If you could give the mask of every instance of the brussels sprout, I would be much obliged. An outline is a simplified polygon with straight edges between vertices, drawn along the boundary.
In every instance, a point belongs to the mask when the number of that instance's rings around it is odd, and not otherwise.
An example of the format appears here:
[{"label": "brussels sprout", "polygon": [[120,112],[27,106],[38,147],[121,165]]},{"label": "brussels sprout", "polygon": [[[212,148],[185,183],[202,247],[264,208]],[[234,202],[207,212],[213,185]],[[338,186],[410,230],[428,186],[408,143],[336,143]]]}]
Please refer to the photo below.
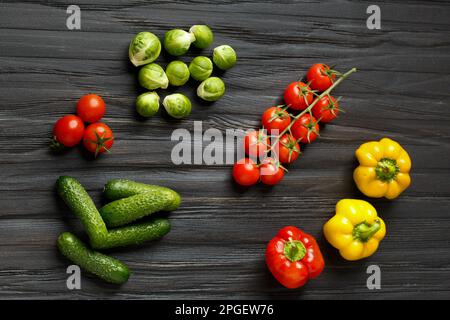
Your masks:
[{"label": "brussels sprout", "polygon": [[164,40],[164,47],[168,53],[174,56],[179,56],[185,54],[189,48],[191,43],[195,41],[195,38],[194,34],[185,31],[180,29],[174,29],[166,32]]},{"label": "brussels sprout", "polygon": [[166,70],[166,74],[168,78],[170,84],[174,86],[181,86],[183,85],[189,80],[190,74],[189,70],[187,66],[184,62],[180,61],[173,61],[167,66]]},{"label": "brussels sprout", "polygon": [[223,70],[225,70],[229,69],[235,65],[236,63],[237,58],[236,53],[232,47],[228,45],[223,45],[216,47],[213,52],[213,60],[217,67]]},{"label": "brussels sprout", "polygon": [[157,36],[152,33],[148,32],[140,32],[133,38],[129,46],[129,58],[134,66],[139,66],[147,64],[152,62],[156,60],[160,54],[161,50],[161,45],[160,41]]},{"label": "brussels sprout", "polygon": [[214,38],[213,34],[210,28],[206,25],[195,25],[190,28],[189,32],[195,35],[195,40],[193,43],[194,46],[200,49],[205,49],[210,46],[213,42]]},{"label": "brussels sprout", "polygon": [[163,105],[165,108],[168,114],[174,118],[179,119],[186,117],[190,114],[192,107],[190,100],[184,95],[179,93],[174,93],[176,94],[167,95],[163,101]]},{"label": "brussels sprout", "polygon": [[147,92],[138,96],[136,100],[136,109],[139,114],[144,117],[150,117],[154,115],[158,112],[159,108],[159,102],[160,98],[156,92]]},{"label": "brussels sprout", "polygon": [[154,90],[159,88],[166,89],[168,86],[168,79],[163,69],[157,63],[152,63],[141,68],[138,75],[138,79],[141,86],[150,90]]},{"label": "brussels sprout", "polygon": [[201,83],[197,89],[197,95],[201,98],[207,101],[216,101],[222,97],[225,92],[225,85],[223,81],[219,78],[217,77],[210,77]]},{"label": "brussels sprout", "polygon": [[193,78],[198,81],[202,81],[207,79],[211,74],[213,70],[213,65],[211,60],[207,57],[202,56],[198,56],[192,60],[189,66],[189,70],[192,77]]}]

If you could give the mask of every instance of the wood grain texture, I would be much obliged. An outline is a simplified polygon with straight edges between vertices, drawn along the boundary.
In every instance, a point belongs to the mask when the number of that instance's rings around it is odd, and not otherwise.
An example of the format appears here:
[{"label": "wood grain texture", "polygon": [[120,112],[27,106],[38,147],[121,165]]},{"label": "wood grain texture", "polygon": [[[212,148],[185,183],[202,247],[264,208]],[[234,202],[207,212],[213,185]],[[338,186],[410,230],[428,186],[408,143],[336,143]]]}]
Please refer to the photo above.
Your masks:
[{"label": "wood grain texture", "polygon": [[[0,6],[0,222],[0,298],[15,299],[90,299],[94,298],[161,299],[251,298],[264,299],[331,299],[450,298],[450,92],[450,4],[443,1],[377,1],[382,11],[382,31],[369,31],[365,25],[367,2],[343,0],[275,3],[271,1],[127,1],[123,0],[77,1],[82,10],[82,30],[68,31],[65,24],[67,6],[73,2],[35,0],[31,1],[1,1]],[[175,143],[170,138],[175,128],[193,129],[194,121],[203,121],[203,129],[216,128],[220,130],[257,128],[262,110],[280,101],[283,87],[303,74],[310,64],[320,61],[337,65],[341,71],[355,66],[360,70],[338,88],[346,114],[324,128],[320,140],[308,147],[281,184],[270,190],[259,185],[246,191],[236,187],[230,179],[230,165],[172,165],[169,154]],[[128,283],[118,288],[83,274],[82,291],[68,291],[65,286],[67,261],[56,251],[55,240],[60,231],[72,230],[83,236],[80,223],[54,194],[54,181],[62,173],[79,179],[100,206],[102,202],[101,189],[108,179],[120,177],[172,187],[183,196],[183,205],[169,216],[174,228],[163,240],[133,248],[108,251],[128,264],[134,272]],[[146,29],[162,37],[165,31],[175,27],[185,28],[200,23],[210,24],[216,35],[215,45],[227,43],[235,48],[239,57],[239,65],[221,75],[228,86],[226,95],[214,105],[204,105],[194,97],[195,82],[179,90],[193,99],[194,107],[191,116],[183,121],[173,121],[162,113],[144,122],[137,117],[133,106],[135,97],[141,90],[136,81],[136,71],[127,60],[127,48],[132,35]],[[333,212],[335,203],[345,197],[366,199],[354,186],[351,176],[355,163],[353,152],[362,142],[388,136],[402,143],[413,159],[412,187],[396,201],[370,200],[387,222],[388,234],[377,254],[363,261],[350,263],[343,260],[323,239],[321,227]],[[59,116],[73,111],[76,100],[86,92],[96,92],[105,98],[108,108],[105,120],[118,136],[112,154],[93,161],[77,148],[57,157],[48,151],[48,138],[54,122]],[[280,287],[266,270],[263,255],[266,243],[281,226],[293,224],[318,237],[327,265],[322,276],[302,289],[289,291]],[[371,291],[366,288],[366,267],[372,264],[380,265],[382,272],[382,290]],[[187,62],[200,52],[191,50],[182,60]],[[159,60],[164,67],[170,59],[164,55]]]}]

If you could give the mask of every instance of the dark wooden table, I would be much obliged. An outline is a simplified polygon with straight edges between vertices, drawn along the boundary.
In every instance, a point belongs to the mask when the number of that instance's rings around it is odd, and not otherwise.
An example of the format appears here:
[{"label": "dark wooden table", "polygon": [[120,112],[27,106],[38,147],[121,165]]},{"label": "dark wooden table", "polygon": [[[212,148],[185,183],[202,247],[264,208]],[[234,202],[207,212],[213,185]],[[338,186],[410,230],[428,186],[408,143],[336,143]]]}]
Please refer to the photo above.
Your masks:
[{"label": "dark wooden table", "polygon": [[[0,2],[0,209],[0,298],[136,298],[141,299],[196,298],[321,299],[450,298],[450,93],[450,5],[443,1],[375,1],[381,8],[382,30],[367,30],[366,25],[366,7],[373,2],[343,1],[317,1],[276,4],[269,1],[128,1],[124,0],[76,1],[81,9],[81,30],[66,29],[66,7],[74,1],[4,1]],[[347,114],[323,128],[321,138],[307,149],[280,184],[270,190],[259,185],[243,192],[232,183],[230,165],[175,165],[171,163],[172,131],[178,128],[193,130],[194,121],[203,121],[203,129],[245,129],[258,127],[261,114],[265,108],[279,102],[284,86],[302,76],[310,65],[317,62],[335,64],[342,72],[356,66],[360,70],[335,90]],[[70,175],[79,179],[100,206],[102,185],[109,179],[120,177],[169,186],[179,191],[183,198],[182,207],[171,215],[172,232],[161,241],[136,247],[110,251],[129,265],[134,272],[128,283],[119,288],[83,274],[81,290],[69,291],[66,287],[68,261],[61,257],[54,244],[59,232],[70,230],[82,236],[81,225],[54,193],[54,183],[59,175]],[[195,83],[179,90],[192,97],[194,107],[190,117],[182,121],[174,121],[160,114],[146,121],[139,119],[134,112],[134,100],[140,90],[136,80],[136,70],[127,59],[128,43],[136,32],[149,30],[161,37],[171,28],[186,28],[199,23],[211,25],[216,37],[215,45],[227,43],[235,48],[239,57],[239,65],[222,75],[227,85],[227,94],[218,102],[207,107],[194,98]],[[396,139],[408,150],[413,160],[412,185],[397,201],[370,200],[387,223],[388,233],[377,254],[360,262],[345,262],[322,237],[322,226],[333,213],[336,202],[343,198],[367,199],[353,186],[352,171],[356,164],[353,153],[361,143],[385,137]],[[92,160],[78,148],[57,157],[49,151],[48,142],[53,124],[59,116],[73,112],[77,98],[92,91],[104,97],[108,108],[105,120],[113,129],[117,138],[112,154]],[[276,283],[266,268],[263,255],[267,241],[283,226],[293,224],[317,237],[326,259],[326,268],[321,277],[298,290],[286,290]],[[367,290],[367,267],[374,264],[380,266],[382,290]],[[181,59],[188,61],[199,52],[192,51]],[[164,66],[169,58],[163,55],[159,62]]]}]

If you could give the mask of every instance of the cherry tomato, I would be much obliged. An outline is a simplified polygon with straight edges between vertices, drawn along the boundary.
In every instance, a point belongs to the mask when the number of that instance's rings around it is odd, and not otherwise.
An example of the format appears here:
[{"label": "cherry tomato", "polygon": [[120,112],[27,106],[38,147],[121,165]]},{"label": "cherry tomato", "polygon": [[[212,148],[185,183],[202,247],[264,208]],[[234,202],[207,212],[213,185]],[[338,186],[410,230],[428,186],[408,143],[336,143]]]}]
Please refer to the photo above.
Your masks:
[{"label": "cherry tomato", "polygon": [[312,116],[308,114],[304,114],[292,125],[291,130],[294,137],[302,143],[311,143],[316,139],[319,134],[319,128],[318,121]]},{"label": "cherry tomato", "polygon": [[244,143],[245,153],[250,156],[255,157],[262,157],[270,145],[270,141],[263,129],[258,131],[249,131],[244,138]]},{"label": "cherry tomato", "polygon": [[258,182],[260,176],[260,172],[258,167],[252,159],[248,158],[244,158],[235,163],[233,167],[233,172],[232,174],[234,179],[239,185],[246,186],[250,186]]},{"label": "cherry tomato", "polygon": [[325,96],[320,99],[320,100],[316,102],[312,109],[312,112],[315,118],[319,119],[320,122],[327,123],[331,121],[337,117],[339,113],[339,106],[338,101],[331,96]]},{"label": "cherry tomato", "polygon": [[311,66],[307,73],[306,77],[309,84],[312,89],[322,92],[329,88],[333,83],[337,74],[326,64],[319,63]]},{"label": "cherry tomato", "polygon": [[278,135],[290,124],[291,120],[289,113],[285,110],[280,107],[276,106],[277,107],[271,107],[266,110],[263,114],[262,119],[262,124],[265,129],[270,133],[274,133],[275,130],[278,130]]},{"label": "cherry tomato", "polygon": [[279,142],[278,159],[281,163],[286,164],[292,163],[293,162],[299,157],[300,153],[300,147],[296,140],[292,135],[288,134],[284,134],[280,139]]},{"label": "cherry tomato", "polygon": [[77,104],[77,113],[85,122],[92,123],[99,121],[104,115],[106,111],[106,107],[104,101],[100,96],[93,94],[87,94],[80,98]]},{"label": "cherry tomato", "polygon": [[90,152],[95,153],[95,157],[99,154],[110,150],[114,142],[114,138],[112,130],[106,124],[99,122],[90,125],[86,128],[83,139],[83,143],[85,148]]},{"label": "cherry tomato", "polygon": [[298,81],[299,82],[294,82],[288,85],[285,90],[284,95],[284,101],[291,109],[296,110],[304,110],[310,105],[313,100],[313,94],[311,88],[306,84],[302,82]]},{"label": "cherry tomato", "polygon": [[270,185],[275,185],[279,183],[284,177],[284,171],[282,167],[272,158],[265,158],[260,167],[260,175],[261,181],[263,184]]},{"label": "cherry tomato", "polygon": [[81,118],[75,115],[67,115],[57,120],[54,126],[53,131],[54,140],[58,143],[66,147],[72,147],[78,144],[82,140],[84,132],[85,127],[83,122]]}]

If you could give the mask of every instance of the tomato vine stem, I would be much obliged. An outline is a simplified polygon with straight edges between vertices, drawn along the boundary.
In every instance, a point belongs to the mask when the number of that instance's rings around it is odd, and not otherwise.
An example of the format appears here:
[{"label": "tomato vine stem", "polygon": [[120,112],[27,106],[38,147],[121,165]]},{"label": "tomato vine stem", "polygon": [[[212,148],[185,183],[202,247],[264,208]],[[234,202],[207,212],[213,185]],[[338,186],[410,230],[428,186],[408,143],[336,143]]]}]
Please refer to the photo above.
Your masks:
[{"label": "tomato vine stem", "polygon": [[276,146],[281,137],[287,132],[289,132],[294,123],[302,116],[307,113],[311,113],[311,111],[315,104],[323,97],[328,96],[335,87],[336,87],[351,74],[357,71],[357,68],[353,68],[348,71],[340,76],[328,89],[324,91],[305,109],[297,115],[296,116],[292,116],[292,120],[290,124],[277,136],[272,144],[271,148],[266,151],[269,152],[273,149],[274,146]]}]

